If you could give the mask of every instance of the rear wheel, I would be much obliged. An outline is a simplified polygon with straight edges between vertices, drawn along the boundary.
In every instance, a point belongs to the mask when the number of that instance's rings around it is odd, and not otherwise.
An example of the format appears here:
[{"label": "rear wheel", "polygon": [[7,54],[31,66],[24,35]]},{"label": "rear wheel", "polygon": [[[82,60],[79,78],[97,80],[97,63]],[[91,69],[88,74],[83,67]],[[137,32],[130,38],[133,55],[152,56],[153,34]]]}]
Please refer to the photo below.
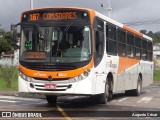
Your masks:
[{"label": "rear wheel", "polygon": [[47,102],[50,104],[56,104],[57,98],[57,96],[47,95],[46,96]]},{"label": "rear wheel", "polygon": [[127,90],[125,91],[126,95],[133,95],[131,96],[135,95],[133,96],[139,96],[141,94],[142,84],[142,79],[139,75],[137,83],[137,88],[133,90]]},{"label": "rear wheel", "polygon": [[138,78],[137,87],[134,91],[133,89],[133,94],[137,96],[139,96],[141,94],[142,86],[142,80],[140,76]]}]

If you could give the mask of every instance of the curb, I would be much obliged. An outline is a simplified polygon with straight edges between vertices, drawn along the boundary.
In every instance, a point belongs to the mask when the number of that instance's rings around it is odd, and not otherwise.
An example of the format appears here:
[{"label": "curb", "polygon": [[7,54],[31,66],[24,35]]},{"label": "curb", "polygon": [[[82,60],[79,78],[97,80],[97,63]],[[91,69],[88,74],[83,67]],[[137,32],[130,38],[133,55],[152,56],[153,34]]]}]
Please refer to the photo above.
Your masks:
[{"label": "curb", "polygon": [[17,91],[10,91],[6,90],[8,91],[2,90],[0,90],[0,95],[3,96],[11,96],[20,97],[33,98],[37,98],[42,99],[46,98],[45,95],[39,94],[25,93],[20,93]]}]

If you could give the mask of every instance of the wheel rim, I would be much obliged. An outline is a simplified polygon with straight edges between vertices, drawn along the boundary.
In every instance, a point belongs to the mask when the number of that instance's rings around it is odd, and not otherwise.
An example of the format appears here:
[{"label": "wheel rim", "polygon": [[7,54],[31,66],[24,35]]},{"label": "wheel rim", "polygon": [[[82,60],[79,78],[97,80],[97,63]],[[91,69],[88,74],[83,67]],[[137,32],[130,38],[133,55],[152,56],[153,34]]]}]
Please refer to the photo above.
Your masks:
[{"label": "wheel rim", "polygon": [[138,88],[137,86],[138,93],[141,93],[141,84],[139,80],[138,84]]}]

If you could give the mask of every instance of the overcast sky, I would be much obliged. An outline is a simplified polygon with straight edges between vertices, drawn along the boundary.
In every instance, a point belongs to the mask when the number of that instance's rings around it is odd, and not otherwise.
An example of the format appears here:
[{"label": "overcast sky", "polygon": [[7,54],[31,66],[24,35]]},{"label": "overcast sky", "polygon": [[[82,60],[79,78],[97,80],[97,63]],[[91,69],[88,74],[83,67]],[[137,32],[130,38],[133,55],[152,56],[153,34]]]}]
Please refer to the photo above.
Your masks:
[{"label": "overcast sky", "polygon": [[[160,12],[159,14],[160,8],[160,0],[110,0],[111,8],[113,9],[111,15],[112,18],[122,23],[145,21],[159,20],[160,21]],[[25,11],[30,9],[30,0],[0,0],[0,22],[1,26],[0,27],[4,29],[9,29],[11,23],[16,23],[20,22],[20,16],[21,12]],[[107,8],[108,6],[108,0],[34,0],[34,8],[48,7],[61,6],[83,7],[88,8],[92,8],[105,15],[108,15],[108,13],[105,9],[101,7],[101,4],[104,4]],[[160,30],[160,22],[158,23],[152,22],[152,24],[142,25],[135,25],[129,26],[137,30],[145,29],[149,31],[151,30],[155,32]]]}]

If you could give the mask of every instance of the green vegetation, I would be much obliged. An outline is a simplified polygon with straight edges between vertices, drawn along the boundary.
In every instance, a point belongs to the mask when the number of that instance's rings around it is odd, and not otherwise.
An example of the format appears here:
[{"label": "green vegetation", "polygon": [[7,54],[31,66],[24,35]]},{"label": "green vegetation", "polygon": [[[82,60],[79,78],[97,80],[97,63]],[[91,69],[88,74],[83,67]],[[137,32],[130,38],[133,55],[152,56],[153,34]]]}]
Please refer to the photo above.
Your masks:
[{"label": "green vegetation", "polygon": [[160,31],[156,32],[149,31],[145,30],[140,30],[140,32],[153,38],[153,43],[155,44],[160,43]]},{"label": "green vegetation", "polygon": [[4,52],[9,52],[9,51],[18,49],[17,42],[19,41],[12,41],[12,33],[9,31],[5,31],[4,29],[0,29],[0,55]]},{"label": "green vegetation", "polygon": [[0,90],[18,90],[18,69],[15,67],[1,67],[0,70]]},{"label": "green vegetation", "polygon": [[155,70],[154,73],[154,81],[160,81],[160,70]]}]

